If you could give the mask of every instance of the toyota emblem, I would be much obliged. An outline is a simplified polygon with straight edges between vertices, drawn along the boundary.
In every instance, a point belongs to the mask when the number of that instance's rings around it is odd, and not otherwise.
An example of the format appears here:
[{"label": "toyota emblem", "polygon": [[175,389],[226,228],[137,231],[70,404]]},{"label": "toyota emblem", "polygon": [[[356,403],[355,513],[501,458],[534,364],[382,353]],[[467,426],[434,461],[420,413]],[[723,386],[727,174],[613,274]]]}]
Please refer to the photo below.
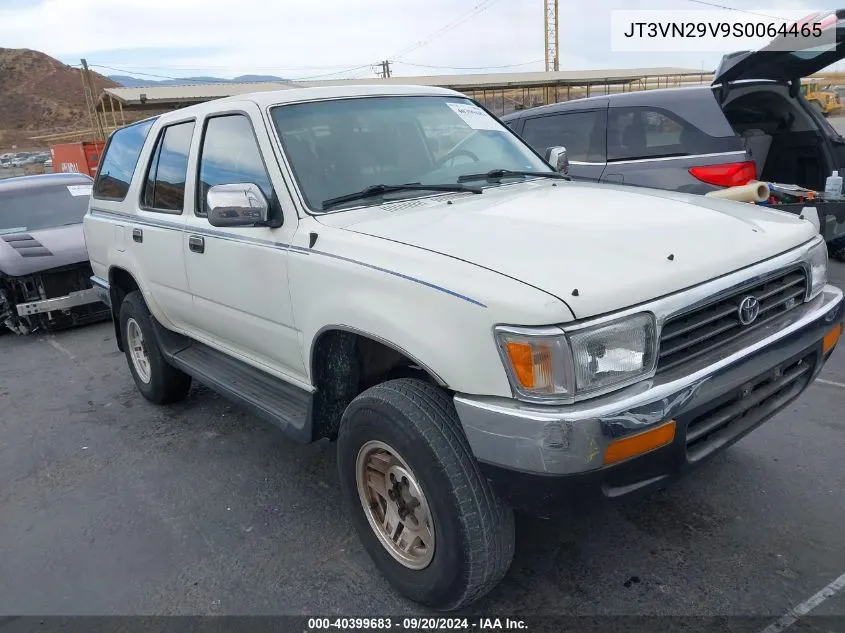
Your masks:
[{"label": "toyota emblem", "polygon": [[739,305],[738,312],[738,317],[741,324],[747,326],[754,322],[759,315],[760,307],[759,301],[753,296],[748,296],[743,298]]}]

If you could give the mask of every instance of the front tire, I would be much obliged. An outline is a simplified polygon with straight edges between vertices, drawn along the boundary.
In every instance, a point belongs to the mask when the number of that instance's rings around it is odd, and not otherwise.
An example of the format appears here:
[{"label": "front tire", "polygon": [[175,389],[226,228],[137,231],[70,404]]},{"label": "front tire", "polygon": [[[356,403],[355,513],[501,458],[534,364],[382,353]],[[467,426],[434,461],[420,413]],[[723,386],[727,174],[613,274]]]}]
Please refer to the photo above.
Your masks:
[{"label": "front tire", "polygon": [[160,405],[169,404],[183,399],[190,389],[191,377],[180,370],[168,364],[157,344],[153,327],[152,316],[140,292],[135,290],[126,295],[120,307],[119,320],[123,346],[132,375],[138,389],[147,400]]},{"label": "front tire", "polygon": [[461,428],[451,398],[446,392],[420,379],[401,378],[372,387],[355,398],[343,415],[338,438],[338,466],[341,491],[360,539],[379,570],[400,593],[414,601],[442,611],[456,610],[484,596],[503,578],[511,563],[514,551],[514,523],[512,510],[498,497],[482,475]]}]

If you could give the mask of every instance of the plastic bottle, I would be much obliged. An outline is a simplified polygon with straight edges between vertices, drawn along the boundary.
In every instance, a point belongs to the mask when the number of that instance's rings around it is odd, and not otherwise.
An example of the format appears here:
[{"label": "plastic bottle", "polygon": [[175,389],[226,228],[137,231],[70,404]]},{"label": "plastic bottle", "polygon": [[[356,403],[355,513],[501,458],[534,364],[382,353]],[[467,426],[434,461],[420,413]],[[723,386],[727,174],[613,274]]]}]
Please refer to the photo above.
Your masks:
[{"label": "plastic bottle", "polygon": [[825,184],[825,197],[830,198],[840,198],[842,194],[843,179],[837,170],[834,170],[831,176],[827,177]]}]

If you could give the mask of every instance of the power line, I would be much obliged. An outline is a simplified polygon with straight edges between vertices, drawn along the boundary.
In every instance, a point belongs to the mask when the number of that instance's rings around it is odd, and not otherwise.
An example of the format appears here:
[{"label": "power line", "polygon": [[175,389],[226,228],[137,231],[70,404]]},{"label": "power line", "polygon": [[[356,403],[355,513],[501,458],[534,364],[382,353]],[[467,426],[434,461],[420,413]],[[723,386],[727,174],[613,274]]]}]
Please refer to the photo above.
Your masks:
[{"label": "power line", "polygon": [[[193,65],[189,66],[169,64],[125,64],[120,62],[100,61],[97,63],[92,63],[89,65],[112,65],[121,66],[128,73],[130,69],[139,68],[145,69],[196,70],[228,70],[233,66],[213,65]],[[331,65],[288,66],[249,66],[253,70],[320,70],[327,69],[348,68],[350,64],[335,64]],[[78,67],[78,64],[73,65]]]},{"label": "power line", "polygon": [[687,0],[690,2],[725,10],[733,11],[755,16],[773,19],[780,20],[786,22],[790,21],[785,18],[755,12],[731,7],[702,0]]},{"label": "power line", "polygon": [[180,81],[204,83],[208,83],[207,81],[200,79],[194,79],[186,77],[176,77],[133,71],[101,64],[89,64],[90,67],[102,68],[116,72],[153,78]]},{"label": "power line", "polygon": [[[142,72],[100,64],[90,64],[88,66],[105,69],[120,73],[124,73],[130,75],[138,75],[146,77],[176,81],[191,82],[202,84],[209,83],[206,79],[199,78],[179,77]],[[373,64],[364,64],[358,66],[347,68],[336,72],[320,74],[306,77],[289,78],[281,81],[299,81],[334,76],[371,67]]]},{"label": "power line", "polygon": [[[135,71],[136,68],[150,69],[189,70],[230,70],[231,66],[202,65],[194,66],[166,65],[134,64],[119,64],[121,68],[116,68],[113,62],[104,61],[99,63],[89,62],[89,66],[109,69],[130,74],[145,74],[154,77],[176,79],[183,79],[176,77],[169,77],[165,75],[156,75]],[[268,70],[282,71],[305,70],[342,69],[312,77],[326,76],[345,73],[364,68],[373,66],[381,68],[381,62],[375,63],[364,63],[353,66],[343,65],[281,66],[251,66],[250,71]],[[427,64],[393,60],[389,60],[391,64],[398,64],[416,67],[436,69],[469,70],[487,70],[520,67],[542,62],[542,60],[538,60],[511,64],[469,67]],[[66,64],[71,67],[80,68],[81,64]]]},{"label": "power line", "polygon": [[526,66],[543,62],[544,59],[530,61],[512,64],[488,66],[462,67],[460,66],[451,66],[431,65],[400,61],[392,61],[391,63],[408,66],[435,69],[460,70],[490,70]]},{"label": "power line", "polygon": [[437,38],[490,8],[502,0],[482,0],[471,10],[452,21],[410,46],[395,53],[388,58],[396,60],[405,55],[424,46]]},{"label": "power line", "polygon": [[345,69],[340,71],[310,76],[308,77],[302,77],[292,78],[291,81],[295,81],[315,79],[339,75],[356,71],[366,68],[370,68],[376,65],[380,66],[381,62],[376,63],[369,63]]}]

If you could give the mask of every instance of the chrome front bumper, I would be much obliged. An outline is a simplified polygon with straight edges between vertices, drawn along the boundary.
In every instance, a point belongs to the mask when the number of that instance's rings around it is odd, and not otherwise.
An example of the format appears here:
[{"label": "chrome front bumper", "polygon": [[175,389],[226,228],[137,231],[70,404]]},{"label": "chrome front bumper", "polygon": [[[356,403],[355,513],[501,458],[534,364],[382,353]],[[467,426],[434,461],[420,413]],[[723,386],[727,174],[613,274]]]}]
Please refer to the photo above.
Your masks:
[{"label": "chrome front bumper", "polygon": [[22,317],[56,311],[61,311],[80,306],[101,301],[100,296],[95,288],[91,288],[72,292],[65,296],[31,302],[17,304],[16,308],[18,315]]},{"label": "chrome front bumper", "polygon": [[[670,420],[677,420],[676,445],[683,453],[687,420],[722,404],[730,395],[767,376],[778,377],[798,360],[812,364],[783,402],[773,411],[739,428],[738,435],[742,435],[772,415],[808,385],[821,369],[827,356],[822,353],[822,339],[843,320],[843,292],[829,284],[819,296],[749,334],[746,338],[718,351],[718,357],[696,359],[688,364],[614,393],[567,406],[541,406],[504,398],[480,397],[458,394],[453,398],[457,412],[475,456],[482,464],[527,473],[558,475],[584,473],[602,468],[605,451],[610,441],[652,428]],[[728,437],[720,444],[711,445],[710,454],[737,439]],[[688,448],[682,460],[686,463],[705,456],[692,454]]]},{"label": "chrome front bumper", "polygon": [[110,307],[111,307],[110,285],[108,281],[96,276],[92,276],[90,279],[93,289],[98,294],[98,300]]}]

